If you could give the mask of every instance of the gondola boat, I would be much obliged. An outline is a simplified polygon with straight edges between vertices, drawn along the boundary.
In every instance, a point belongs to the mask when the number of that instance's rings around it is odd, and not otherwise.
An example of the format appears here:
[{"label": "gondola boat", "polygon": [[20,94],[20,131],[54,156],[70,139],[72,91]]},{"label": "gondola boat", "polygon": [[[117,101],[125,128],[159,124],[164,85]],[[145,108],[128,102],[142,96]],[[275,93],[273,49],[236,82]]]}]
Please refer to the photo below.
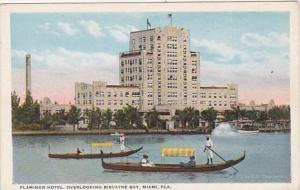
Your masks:
[{"label": "gondola boat", "polygon": [[123,162],[117,163],[109,163],[105,162],[103,158],[101,159],[102,161],[102,166],[104,169],[111,170],[133,171],[146,172],[198,172],[213,171],[222,170],[233,166],[239,163],[245,159],[245,151],[243,156],[235,160],[229,160],[222,163],[210,164],[197,164],[196,166],[192,167],[186,167],[179,164],[155,164],[152,166],[141,166],[141,164],[137,163],[121,163]]},{"label": "gondola boat", "polygon": [[75,153],[71,153],[57,154],[49,153],[48,156],[50,158],[70,159],[88,159],[105,158],[109,158],[124,157],[129,156],[143,149],[143,147],[141,147],[137,149],[124,152],[118,152],[102,153],[79,153],[81,154]]}]

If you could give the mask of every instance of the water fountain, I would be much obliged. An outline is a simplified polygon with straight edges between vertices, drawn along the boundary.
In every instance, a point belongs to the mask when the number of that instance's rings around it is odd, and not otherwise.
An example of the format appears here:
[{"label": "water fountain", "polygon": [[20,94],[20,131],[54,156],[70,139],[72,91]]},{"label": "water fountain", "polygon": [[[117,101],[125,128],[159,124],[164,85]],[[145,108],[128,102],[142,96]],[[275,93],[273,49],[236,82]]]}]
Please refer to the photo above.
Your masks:
[{"label": "water fountain", "polygon": [[231,125],[228,123],[222,123],[218,124],[216,128],[212,131],[212,135],[215,136],[232,136],[237,135],[239,134],[235,128]]}]

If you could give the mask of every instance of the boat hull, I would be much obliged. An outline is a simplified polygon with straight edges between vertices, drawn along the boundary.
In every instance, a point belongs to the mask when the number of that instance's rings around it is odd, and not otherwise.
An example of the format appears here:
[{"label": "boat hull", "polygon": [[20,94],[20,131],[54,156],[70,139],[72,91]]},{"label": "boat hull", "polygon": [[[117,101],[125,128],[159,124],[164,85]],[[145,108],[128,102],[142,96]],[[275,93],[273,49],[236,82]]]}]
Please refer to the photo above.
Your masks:
[{"label": "boat hull", "polygon": [[55,154],[53,154],[49,153],[48,156],[50,158],[70,159],[88,159],[105,158],[110,158],[121,157],[125,157],[134,154],[144,148],[142,147],[139,148],[134,150],[123,152],[114,153],[110,152],[111,153],[106,153],[100,154],[102,153],[92,154],[87,154],[83,153],[79,154],[75,153]]},{"label": "boat hull", "polygon": [[138,163],[109,163],[105,162],[102,158],[102,166],[104,169],[115,170],[130,171],[151,172],[198,172],[213,171],[222,170],[233,166],[239,163],[245,159],[245,152],[244,155],[238,159],[234,160],[229,160],[223,163],[211,164],[199,164],[194,167],[184,167],[180,165],[176,164],[156,164],[153,166],[142,166]]},{"label": "boat hull", "polygon": [[259,131],[257,130],[252,131],[242,130],[238,130],[238,133],[243,134],[250,134],[259,133]]}]

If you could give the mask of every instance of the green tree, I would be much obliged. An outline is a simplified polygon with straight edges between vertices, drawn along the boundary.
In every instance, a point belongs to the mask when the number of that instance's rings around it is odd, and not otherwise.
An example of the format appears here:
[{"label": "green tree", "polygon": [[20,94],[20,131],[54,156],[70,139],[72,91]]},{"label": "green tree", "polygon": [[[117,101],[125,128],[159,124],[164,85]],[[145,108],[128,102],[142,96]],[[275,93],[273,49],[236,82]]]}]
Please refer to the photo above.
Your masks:
[{"label": "green tree", "polygon": [[20,105],[20,98],[16,93],[14,90],[11,94],[11,99],[12,115],[12,126],[16,126],[19,123],[18,116]]},{"label": "green tree", "polygon": [[188,119],[187,112],[184,110],[176,110],[175,113],[175,121],[180,122],[182,128],[185,128],[186,127],[187,119]]},{"label": "green tree", "polygon": [[197,111],[194,107],[188,107],[183,110],[184,111],[186,116],[186,120],[189,126],[190,127],[194,128],[198,126],[199,126],[199,118],[200,114],[198,109]]},{"label": "green tree", "polygon": [[162,126],[162,122],[159,116],[159,114],[153,107],[153,109],[145,114],[145,122],[147,123],[147,127],[149,128],[153,128],[156,127],[157,129],[161,127]]},{"label": "green tree", "polygon": [[100,130],[100,128],[102,121],[102,116],[101,118],[102,113],[100,109],[100,108],[97,107],[95,111],[95,120],[97,128]]},{"label": "green tree", "polygon": [[216,119],[217,115],[217,111],[213,109],[215,108],[211,107],[207,109],[202,111],[201,113],[201,117],[205,119],[209,124],[209,127],[212,128],[214,127],[214,123]]},{"label": "green tree", "polygon": [[116,123],[116,127],[119,128],[127,128],[128,126],[128,122],[127,117],[123,109],[122,110],[118,110],[114,113],[113,118]]},{"label": "green tree", "polygon": [[44,129],[48,129],[52,126],[53,122],[53,117],[51,113],[50,112],[46,112],[40,122],[42,125]]},{"label": "green tree", "polygon": [[268,115],[266,111],[258,111],[257,114],[257,121],[260,122],[264,122],[268,119]]},{"label": "green tree", "polygon": [[127,117],[129,126],[131,128],[137,127],[138,128],[142,128],[143,126],[143,121],[142,117],[137,108],[134,107],[130,105],[126,105],[128,106],[124,107],[124,111]]},{"label": "green tree", "polygon": [[23,123],[26,124],[28,124],[39,123],[40,119],[40,115],[39,110],[40,107],[38,102],[37,101],[37,100],[34,101],[32,97],[29,92],[28,92],[24,102],[19,109],[18,116],[18,120]]},{"label": "green tree", "polygon": [[110,122],[111,122],[113,117],[113,113],[111,109],[110,110],[109,108],[105,110],[101,115],[103,123],[102,124],[104,128],[109,128],[110,126]]},{"label": "green tree", "polygon": [[91,129],[95,127],[99,128],[99,110],[100,112],[100,122],[101,120],[101,112],[99,108],[98,109],[97,111],[94,107],[91,110],[87,109],[84,111],[84,115],[88,122],[88,128]]},{"label": "green tree", "polygon": [[230,110],[225,110],[224,115],[225,121],[232,121],[236,119],[237,119],[236,114],[235,115],[234,111]]},{"label": "green tree", "polygon": [[72,125],[73,125],[73,131],[75,131],[76,124],[77,125],[78,125],[80,120],[84,119],[81,116],[81,109],[79,109],[75,106],[72,105],[67,115],[67,122]]}]

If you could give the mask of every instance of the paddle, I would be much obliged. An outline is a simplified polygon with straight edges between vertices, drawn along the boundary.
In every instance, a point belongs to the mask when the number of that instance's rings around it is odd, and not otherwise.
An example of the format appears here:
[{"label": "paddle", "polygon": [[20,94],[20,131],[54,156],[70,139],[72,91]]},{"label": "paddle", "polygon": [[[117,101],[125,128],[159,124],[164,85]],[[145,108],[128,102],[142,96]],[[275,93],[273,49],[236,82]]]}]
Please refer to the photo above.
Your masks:
[{"label": "paddle", "polygon": [[[205,147],[208,148],[210,150],[220,158],[225,162],[227,162],[225,159],[213,150],[207,146]],[[231,167],[238,172],[240,171],[235,168],[236,167],[231,166],[229,167]]]}]

